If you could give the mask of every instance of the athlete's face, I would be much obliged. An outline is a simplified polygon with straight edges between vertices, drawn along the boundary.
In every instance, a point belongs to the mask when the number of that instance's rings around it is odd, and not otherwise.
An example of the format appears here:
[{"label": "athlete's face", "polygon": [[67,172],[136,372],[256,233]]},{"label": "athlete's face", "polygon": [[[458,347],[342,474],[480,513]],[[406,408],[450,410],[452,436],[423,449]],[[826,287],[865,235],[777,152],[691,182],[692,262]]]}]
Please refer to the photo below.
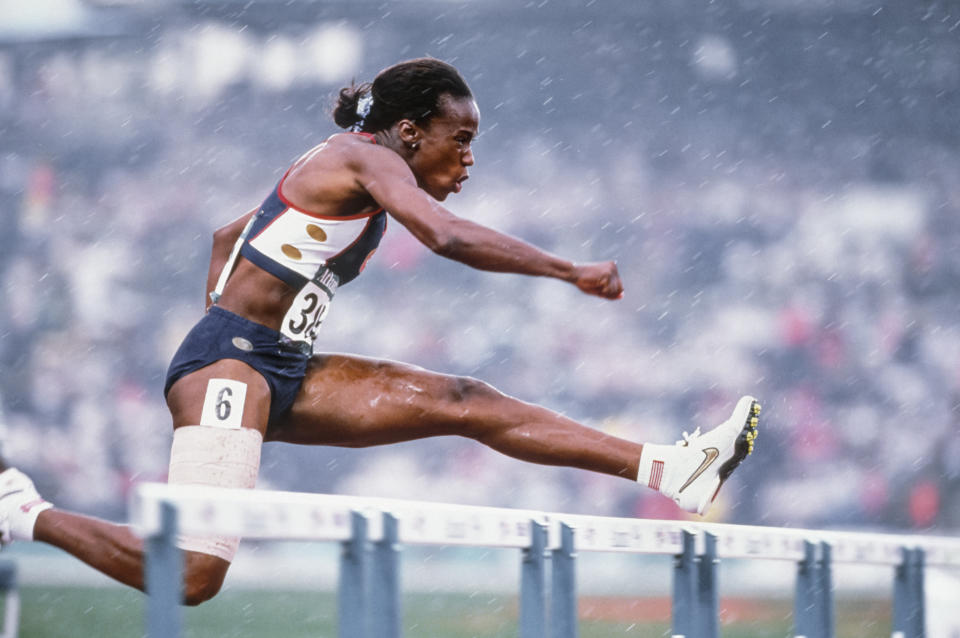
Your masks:
[{"label": "athlete's face", "polygon": [[475,163],[471,145],[478,132],[480,112],[473,98],[455,98],[445,95],[439,100],[440,112],[424,127],[419,129],[421,135],[418,148],[408,162],[421,188],[438,200],[443,201],[449,194],[460,192],[463,183],[468,177],[468,168]]}]

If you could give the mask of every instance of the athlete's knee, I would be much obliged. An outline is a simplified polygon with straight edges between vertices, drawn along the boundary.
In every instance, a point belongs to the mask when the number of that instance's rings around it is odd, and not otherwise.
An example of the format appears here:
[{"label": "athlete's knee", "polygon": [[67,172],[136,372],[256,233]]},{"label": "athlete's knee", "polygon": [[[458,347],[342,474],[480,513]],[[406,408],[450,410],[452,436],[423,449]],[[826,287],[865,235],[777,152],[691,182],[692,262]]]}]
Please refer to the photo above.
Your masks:
[{"label": "athlete's knee", "polygon": [[395,380],[394,387],[402,391],[408,391],[412,397],[420,397],[434,402],[438,399],[450,403],[457,404],[472,400],[492,398],[502,396],[500,392],[487,383],[473,377],[437,374],[413,365],[388,361],[376,362],[377,375]]},{"label": "athlete's knee", "polygon": [[502,395],[493,387],[485,382],[472,377],[455,376],[457,377],[450,377],[446,390],[446,399],[454,403],[463,403],[468,401],[494,398]]},{"label": "athlete's knee", "polygon": [[186,606],[196,606],[215,597],[221,588],[230,563],[214,556],[197,552],[184,552],[184,580],[183,601]]},{"label": "athlete's knee", "polygon": [[498,435],[510,423],[503,418],[506,411],[504,405],[500,402],[505,396],[486,382],[470,377],[449,377],[445,391],[444,409],[438,410],[437,414],[444,414],[449,423],[453,425],[453,433],[482,442]]}]

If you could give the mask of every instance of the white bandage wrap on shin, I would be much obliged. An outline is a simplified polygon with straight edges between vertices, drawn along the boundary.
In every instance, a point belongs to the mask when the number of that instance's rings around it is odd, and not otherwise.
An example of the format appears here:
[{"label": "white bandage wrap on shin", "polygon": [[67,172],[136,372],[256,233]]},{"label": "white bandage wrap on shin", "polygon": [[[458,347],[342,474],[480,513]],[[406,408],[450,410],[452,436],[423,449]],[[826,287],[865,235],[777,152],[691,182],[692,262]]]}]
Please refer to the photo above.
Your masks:
[{"label": "white bandage wrap on shin", "polygon": [[[168,483],[173,484],[249,489],[254,487],[259,469],[262,435],[256,430],[248,428],[227,429],[207,426],[183,426],[175,429],[171,453]],[[177,544],[181,549],[217,556],[229,562],[233,560],[239,545],[239,537],[180,535]]]}]

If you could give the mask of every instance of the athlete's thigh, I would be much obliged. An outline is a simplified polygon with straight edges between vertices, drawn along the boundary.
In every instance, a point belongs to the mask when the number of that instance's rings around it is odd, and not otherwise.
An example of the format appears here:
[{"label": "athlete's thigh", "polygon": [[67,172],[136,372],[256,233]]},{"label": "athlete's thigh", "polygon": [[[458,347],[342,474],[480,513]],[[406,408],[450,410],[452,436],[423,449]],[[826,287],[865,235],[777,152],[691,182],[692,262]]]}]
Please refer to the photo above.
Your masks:
[{"label": "athlete's thigh", "polygon": [[311,358],[303,384],[291,410],[283,422],[269,428],[266,439],[294,443],[348,446],[364,446],[391,443],[440,434],[450,434],[451,420],[444,417],[465,379],[436,373],[412,365],[351,355],[323,354]]},{"label": "athlete's thigh", "polygon": [[[232,359],[222,359],[183,376],[174,383],[167,395],[167,404],[172,416],[174,428],[186,425],[219,425],[216,420],[256,429],[264,435],[269,415],[271,396],[269,387],[262,375],[246,363]],[[238,401],[241,390],[244,396],[243,402]],[[225,380],[233,383],[225,383],[216,380]],[[203,422],[212,419],[211,423]]]}]

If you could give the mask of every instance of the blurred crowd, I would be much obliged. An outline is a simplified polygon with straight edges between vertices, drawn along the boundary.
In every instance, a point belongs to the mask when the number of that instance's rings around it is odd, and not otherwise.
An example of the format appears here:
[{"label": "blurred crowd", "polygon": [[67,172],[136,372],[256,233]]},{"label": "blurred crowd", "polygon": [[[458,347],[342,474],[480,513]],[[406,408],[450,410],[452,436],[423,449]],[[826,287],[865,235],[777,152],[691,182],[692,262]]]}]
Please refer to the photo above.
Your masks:
[{"label": "blurred crowd", "polygon": [[[433,24],[419,25],[428,50],[399,47],[396,26],[355,24],[367,45],[356,76],[366,80],[389,62],[428,52],[458,64],[476,93],[483,117],[473,177],[449,208],[575,260],[617,259],[626,287],[625,300],[613,303],[586,297],[561,282],[476,272],[432,255],[395,222],[364,276],[339,292],[316,348],[389,358],[483,379],[509,394],[545,405],[617,436],[665,443],[723,420],[739,394],[754,393],[765,405],[756,451],[724,492],[714,518],[741,523],[927,529],[947,533],[960,530],[960,323],[960,201],[958,132],[935,127],[959,102],[959,42],[939,18],[865,28],[871,13],[835,18],[748,12],[711,31],[667,13],[654,31],[625,21],[538,23],[535,15],[504,27],[491,15],[469,29],[488,37],[483,46]],[[150,85],[159,52],[209,30],[239,28],[226,20],[188,26],[181,19],[139,41],[109,39],[0,48],[0,220],[0,397],[3,455],[33,474],[42,491],[58,504],[121,519],[131,484],[165,478],[171,432],[162,394],[165,365],[201,312],[212,231],[260,202],[292,160],[336,130],[327,113],[334,92],[352,77],[319,79],[277,88],[239,79],[198,100],[181,90]],[[427,499],[624,516],[681,517],[672,503],[620,480],[567,469],[529,466],[455,437],[366,450],[310,449],[267,445],[261,486]]]}]

